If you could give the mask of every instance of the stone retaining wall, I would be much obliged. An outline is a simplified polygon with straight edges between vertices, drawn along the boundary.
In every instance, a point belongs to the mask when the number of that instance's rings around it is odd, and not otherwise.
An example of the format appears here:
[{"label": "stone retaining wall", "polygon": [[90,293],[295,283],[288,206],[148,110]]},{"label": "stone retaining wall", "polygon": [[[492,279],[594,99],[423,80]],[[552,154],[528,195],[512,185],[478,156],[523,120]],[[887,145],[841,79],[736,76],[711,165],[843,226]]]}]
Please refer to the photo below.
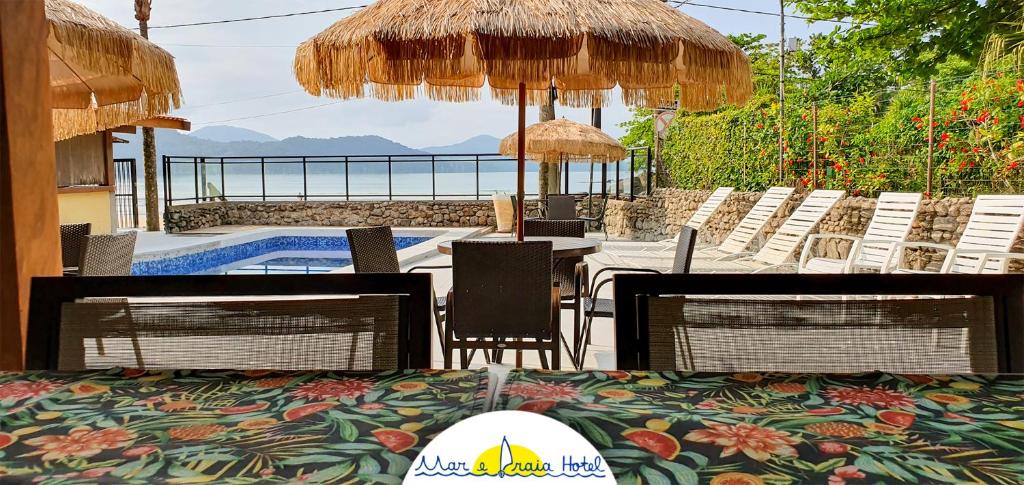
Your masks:
[{"label": "stone retaining wall", "polygon": [[[165,231],[172,233],[223,225],[337,226],[359,226],[390,225],[398,227],[467,227],[492,226],[496,224],[492,200],[468,200],[464,201],[358,201],[324,202],[312,201],[280,202],[216,202],[179,206],[172,206],[165,211]],[[534,208],[536,203],[528,200],[527,208]]]}]

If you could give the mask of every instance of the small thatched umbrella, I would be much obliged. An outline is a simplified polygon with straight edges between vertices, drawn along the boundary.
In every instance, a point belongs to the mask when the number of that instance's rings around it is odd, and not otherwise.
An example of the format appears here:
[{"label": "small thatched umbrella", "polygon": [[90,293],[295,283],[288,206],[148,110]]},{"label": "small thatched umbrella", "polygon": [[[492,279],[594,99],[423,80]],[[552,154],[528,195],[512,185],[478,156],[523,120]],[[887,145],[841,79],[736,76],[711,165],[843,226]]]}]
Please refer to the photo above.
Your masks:
[{"label": "small thatched umbrella", "polygon": [[[618,141],[597,128],[565,119],[558,119],[529,125],[525,131],[525,158],[544,163],[557,163],[570,161],[582,162],[607,163],[622,160],[626,155],[626,150]],[[499,146],[499,153],[512,157],[518,157],[518,145],[519,133],[515,132],[502,139]]]},{"label": "small thatched umbrella", "polygon": [[[519,133],[525,133],[525,105],[539,103],[553,82],[559,88],[564,105],[584,107],[603,106],[612,88],[620,85],[624,103],[653,106],[675,101],[677,91],[681,108],[705,111],[727,102],[744,103],[752,94],[751,72],[748,58],[732,42],[708,26],[656,0],[381,0],[338,22],[298,47],[294,65],[296,76],[308,93],[343,98],[370,96],[386,100],[407,100],[424,91],[430,99],[457,101],[475,100],[485,80],[500,102],[519,105]],[[524,181],[524,136],[519,136],[518,213],[522,224]]]},{"label": "small thatched umbrella", "polygon": [[169,53],[135,33],[91,10],[68,0],[45,0],[45,12],[50,31],[48,42],[55,141],[119,126],[165,113],[180,106],[180,86],[173,58]]}]

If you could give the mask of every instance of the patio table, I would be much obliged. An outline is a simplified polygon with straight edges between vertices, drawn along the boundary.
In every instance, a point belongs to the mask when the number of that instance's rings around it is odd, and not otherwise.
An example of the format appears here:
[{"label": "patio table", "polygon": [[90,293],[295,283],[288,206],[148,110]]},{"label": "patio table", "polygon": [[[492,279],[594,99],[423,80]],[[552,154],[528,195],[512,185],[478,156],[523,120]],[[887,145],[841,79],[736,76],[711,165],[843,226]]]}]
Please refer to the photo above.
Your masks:
[{"label": "patio table", "polygon": [[69,480],[149,483],[250,481],[371,482],[393,483],[403,476],[414,458],[432,436],[456,422],[484,410],[488,386],[487,373],[479,371],[308,372],[233,371],[148,371],[118,369],[75,373],[43,372],[0,372],[0,480],[27,481],[40,477]]},{"label": "patio table", "polygon": [[[583,256],[597,253],[601,251],[602,245],[600,241],[586,238],[560,237],[549,237],[529,236],[524,238],[527,241],[551,241],[553,246],[552,250],[554,259],[560,259]],[[438,243],[437,247],[438,253],[449,255],[452,253],[452,249],[451,240]],[[471,241],[500,242],[510,242],[515,241],[515,238],[503,238],[487,238],[465,239]]]},{"label": "patio table", "polygon": [[589,439],[605,457],[620,483],[701,483],[724,484],[805,483],[838,485],[845,483],[1024,483],[1024,375],[969,375],[951,376],[899,375],[876,373],[854,375],[595,371],[591,372],[511,371],[496,400],[497,409],[517,409],[543,413],[572,427]]}]

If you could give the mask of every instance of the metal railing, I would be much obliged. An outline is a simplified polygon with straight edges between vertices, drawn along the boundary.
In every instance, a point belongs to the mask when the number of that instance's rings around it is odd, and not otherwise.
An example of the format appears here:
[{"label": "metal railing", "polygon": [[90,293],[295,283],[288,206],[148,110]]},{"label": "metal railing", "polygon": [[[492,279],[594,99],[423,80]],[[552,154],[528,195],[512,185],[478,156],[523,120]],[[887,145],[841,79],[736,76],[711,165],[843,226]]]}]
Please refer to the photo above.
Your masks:
[{"label": "metal railing", "polygon": [[115,191],[114,196],[119,228],[139,228],[139,213],[138,192],[136,158],[119,158],[114,160],[115,176]]},{"label": "metal railing", "polygon": [[[515,160],[498,154],[447,154],[443,155],[353,155],[329,156],[163,156],[163,196],[165,205],[222,200],[286,201],[291,200],[427,200],[464,199],[479,200],[496,192],[514,190],[514,178],[507,178],[508,173],[515,173]],[[566,185],[571,179],[596,193],[633,198],[638,195],[649,194],[651,185],[651,165],[650,148],[643,147],[629,150],[629,158],[609,165],[608,173],[614,166],[614,186],[608,187],[613,174],[608,174],[605,181],[580,182],[589,169],[580,167],[565,174]],[[532,172],[527,174],[528,187],[536,183],[536,175]],[[505,174],[500,182],[492,174]],[[527,190],[529,196],[537,196],[535,191]]]}]

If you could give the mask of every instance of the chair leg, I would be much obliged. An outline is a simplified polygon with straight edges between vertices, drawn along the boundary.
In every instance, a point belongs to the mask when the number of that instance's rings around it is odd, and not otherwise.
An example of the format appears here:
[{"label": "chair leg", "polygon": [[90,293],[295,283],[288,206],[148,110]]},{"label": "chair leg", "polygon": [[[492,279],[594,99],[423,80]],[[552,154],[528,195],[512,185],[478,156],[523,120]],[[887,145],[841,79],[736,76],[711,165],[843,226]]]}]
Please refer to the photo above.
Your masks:
[{"label": "chair leg", "polygon": [[102,338],[98,337],[94,340],[96,340],[96,344],[97,350],[98,355],[103,356],[105,355],[105,348],[102,341]]},{"label": "chair leg", "polygon": [[559,345],[557,340],[554,340],[551,350],[552,355],[551,360],[551,370],[560,370],[561,356],[561,349]]},{"label": "chair leg", "polygon": [[435,325],[438,333],[438,337],[440,342],[441,348],[441,352],[445,354],[444,329],[444,325],[442,313],[435,306],[434,313],[435,321]]},{"label": "chair leg", "polygon": [[584,340],[583,345],[578,356],[578,365],[581,370],[585,362],[587,348],[590,343],[591,335],[592,334],[593,320],[594,318],[592,313],[589,318],[589,324],[585,324],[586,330],[585,329],[586,335]]},{"label": "chair leg", "polygon": [[460,364],[462,369],[467,369],[469,366],[469,355],[466,348],[461,348],[460,351]]},{"label": "chair leg", "polygon": [[[548,365],[548,361],[546,355],[546,350],[542,349],[539,349],[538,352],[541,365],[542,369],[550,369]],[[538,343],[542,340],[539,339],[535,339]]]},{"label": "chair leg", "polygon": [[452,369],[453,359],[453,350],[450,344],[446,346],[449,350],[443,353],[443,367],[446,369]]}]

